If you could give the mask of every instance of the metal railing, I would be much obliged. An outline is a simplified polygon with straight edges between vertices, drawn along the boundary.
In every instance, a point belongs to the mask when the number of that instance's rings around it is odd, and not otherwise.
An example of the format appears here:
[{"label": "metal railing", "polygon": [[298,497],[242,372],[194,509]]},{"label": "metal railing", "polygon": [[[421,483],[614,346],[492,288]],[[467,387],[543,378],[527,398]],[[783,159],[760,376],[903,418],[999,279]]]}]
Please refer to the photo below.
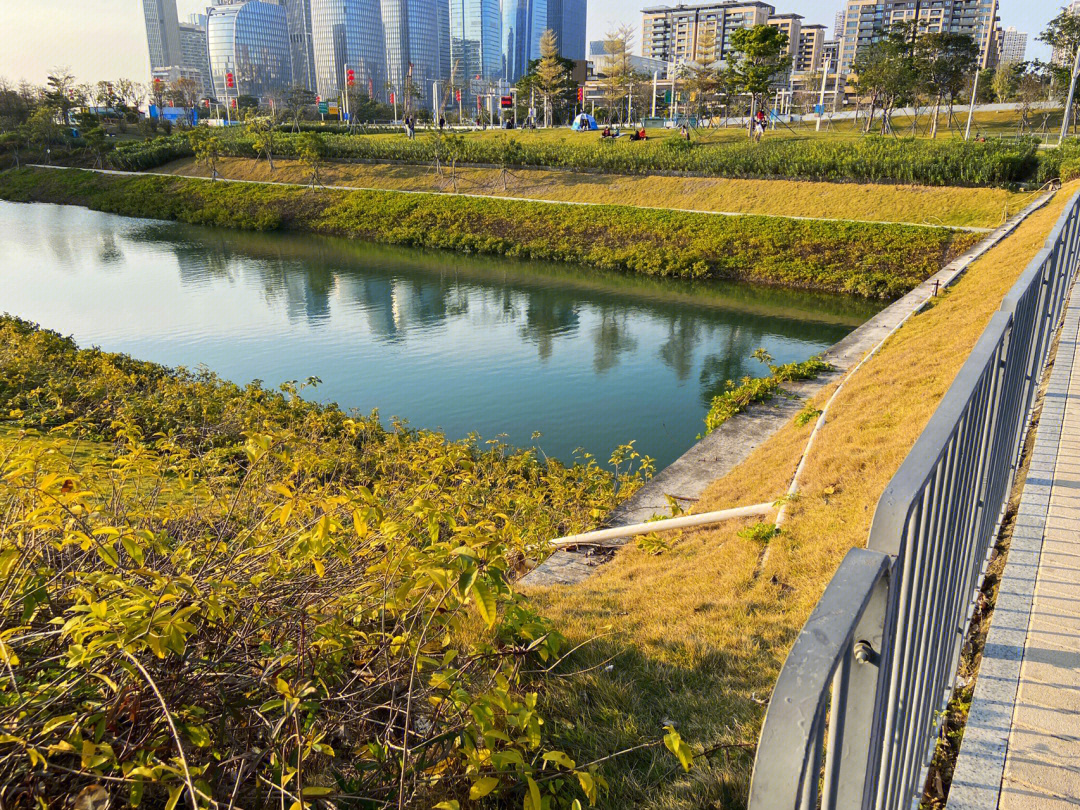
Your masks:
[{"label": "metal railing", "polygon": [[1080,255],[1080,194],[1069,201],[1046,242],[1005,297],[907,458],[880,496],[866,548],[849,551],[789,653],[772,695],[758,747],[750,793],[749,810],[825,809],[896,810],[918,806],[943,712],[952,694],[964,638],[1008,500],[1047,355]]}]

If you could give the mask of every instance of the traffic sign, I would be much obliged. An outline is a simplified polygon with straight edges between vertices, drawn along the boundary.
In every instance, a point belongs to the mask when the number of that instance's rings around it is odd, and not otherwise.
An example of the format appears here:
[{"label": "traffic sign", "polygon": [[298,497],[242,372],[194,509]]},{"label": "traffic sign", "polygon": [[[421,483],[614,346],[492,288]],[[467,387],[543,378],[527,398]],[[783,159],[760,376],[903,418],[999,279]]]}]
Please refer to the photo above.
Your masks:
[{"label": "traffic sign", "polygon": [[509,109],[513,107],[513,96],[505,95],[500,98],[500,105],[502,109]]},{"label": "traffic sign", "polygon": [[321,115],[325,115],[329,113],[329,103],[324,101],[318,103],[318,110]]}]

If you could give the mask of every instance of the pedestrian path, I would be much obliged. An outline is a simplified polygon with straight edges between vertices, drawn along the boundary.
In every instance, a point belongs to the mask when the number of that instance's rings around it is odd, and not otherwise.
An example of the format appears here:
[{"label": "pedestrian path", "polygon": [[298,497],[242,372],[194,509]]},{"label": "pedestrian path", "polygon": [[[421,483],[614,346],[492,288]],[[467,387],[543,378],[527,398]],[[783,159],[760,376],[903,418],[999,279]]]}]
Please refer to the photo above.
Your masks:
[{"label": "pedestrian path", "polygon": [[1080,296],[1075,289],[1066,311],[1059,347],[1044,401],[1035,444],[1010,547],[948,801],[948,810],[1075,810],[1080,807],[1080,351]]}]

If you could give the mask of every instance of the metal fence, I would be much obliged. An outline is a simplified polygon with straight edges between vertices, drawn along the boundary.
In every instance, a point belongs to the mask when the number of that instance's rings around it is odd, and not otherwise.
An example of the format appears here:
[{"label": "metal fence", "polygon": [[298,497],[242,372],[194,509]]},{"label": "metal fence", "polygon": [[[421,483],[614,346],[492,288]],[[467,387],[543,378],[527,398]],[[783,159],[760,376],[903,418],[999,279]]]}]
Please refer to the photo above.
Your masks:
[{"label": "metal fence", "polygon": [[1080,197],[1071,198],[1046,243],[1008,293],[916,443],[882,495],[875,512],[867,548],[850,550],[793,646],[774,689],[757,751],[749,803],[750,810],[829,809],[899,810],[918,806],[944,710],[952,694],[964,639],[1014,479],[1040,378],[1077,263],[1080,234]]}]

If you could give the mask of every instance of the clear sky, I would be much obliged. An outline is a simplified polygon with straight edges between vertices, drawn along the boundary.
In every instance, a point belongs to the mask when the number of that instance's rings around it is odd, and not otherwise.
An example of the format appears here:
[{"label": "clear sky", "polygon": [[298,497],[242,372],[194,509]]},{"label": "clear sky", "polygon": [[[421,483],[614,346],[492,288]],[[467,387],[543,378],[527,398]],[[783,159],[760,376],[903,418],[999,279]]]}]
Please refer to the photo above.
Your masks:
[{"label": "clear sky", "polygon": [[[49,70],[57,66],[68,66],[81,82],[128,77],[144,81],[149,74],[147,49],[138,0],[0,0],[0,76],[15,82],[23,79],[42,84]],[[1029,32],[1027,57],[1048,59],[1049,49],[1033,39],[1061,6],[1060,0],[1000,0],[1001,24]],[[638,0],[589,0],[588,39],[600,39],[606,30],[621,23],[632,25],[640,37],[642,1]],[[841,0],[771,0],[779,11],[801,13],[808,21],[825,24],[831,37],[833,20]],[[204,8],[206,0],[177,0],[181,19]]]}]

